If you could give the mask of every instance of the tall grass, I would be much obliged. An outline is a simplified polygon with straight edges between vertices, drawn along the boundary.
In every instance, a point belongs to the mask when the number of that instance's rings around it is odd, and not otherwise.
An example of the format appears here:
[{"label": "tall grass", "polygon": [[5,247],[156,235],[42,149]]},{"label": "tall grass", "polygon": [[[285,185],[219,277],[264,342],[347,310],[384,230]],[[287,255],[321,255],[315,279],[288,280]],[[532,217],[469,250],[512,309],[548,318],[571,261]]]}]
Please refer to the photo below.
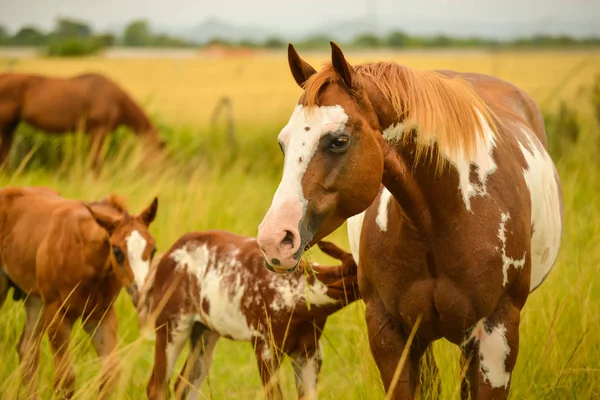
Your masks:
[{"label": "tall grass", "polygon": [[[230,153],[225,135],[199,124],[178,128],[161,122],[161,133],[168,142],[169,157],[161,164],[146,160],[136,141],[127,131],[119,132],[106,149],[107,160],[99,177],[95,177],[87,168],[85,137],[48,138],[26,127],[19,132],[19,143],[13,155],[9,172],[0,174],[0,187],[11,185],[44,185],[54,187],[67,197],[89,200],[101,198],[110,193],[122,194],[133,212],[138,212],[156,196],[160,197],[158,215],[151,228],[161,252],[184,233],[192,230],[223,229],[253,236],[270,203],[280,177],[282,161],[275,138],[287,115],[279,114],[266,125],[244,122],[238,129],[240,151],[235,157]],[[589,109],[580,113],[581,132],[557,160],[564,192],[565,220],[562,246],[558,261],[546,282],[530,296],[522,315],[519,357],[512,382],[511,399],[587,399],[600,397],[600,277],[600,165],[598,158],[600,131]],[[319,393],[321,398],[380,399],[385,397],[368,345],[363,302],[358,302],[332,316],[327,323],[322,340],[324,347],[324,363],[320,378]],[[222,339],[217,346],[210,376],[201,391],[206,398],[263,398],[258,372],[251,345]],[[124,364],[116,399],[143,399],[153,362],[153,342],[139,337],[135,312],[125,293],[115,303],[119,320],[119,353]],[[0,311],[0,399],[14,399],[19,391],[18,357],[16,347],[24,320],[23,303],[9,299]],[[86,333],[78,323],[74,328],[71,349],[77,380],[76,399],[88,399],[94,397],[98,381],[99,364]],[[435,343],[435,355],[441,375],[442,399],[458,398],[460,369],[458,349],[444,341]],[[52,359],[48,343],[44,339],[41,360],[40,389],[44,399],[52,399]],[[286,399],[295,397],[293,373],[290,364],[285,362],[280,375]],[[331,240],[348,249],[345,226],[332,234]],[[308,255],[323,263],[336,262],[313,249]]]}]

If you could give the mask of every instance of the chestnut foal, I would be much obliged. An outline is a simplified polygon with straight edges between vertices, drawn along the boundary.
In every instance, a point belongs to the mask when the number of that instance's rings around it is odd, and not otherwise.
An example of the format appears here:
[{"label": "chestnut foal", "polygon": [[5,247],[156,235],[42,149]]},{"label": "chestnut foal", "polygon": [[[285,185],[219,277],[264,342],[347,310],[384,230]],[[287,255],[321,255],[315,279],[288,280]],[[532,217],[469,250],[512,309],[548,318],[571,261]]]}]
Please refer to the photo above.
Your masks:
[{"label": "chestnut foal", "polygon": [[358,298],[356,267],[352,255],[327,242],[320,242],[319,247],[327,254],[342,261],[342,266],[324,267],[302,263],[301,271],[288,275],[276,275],[264,269],[264,260],[255,239],[220,231],[187,233],[153,266],[142,291],[139,304],[140,324],[156,330],[155,362],[147,390],[149,399],[166,399],[169,393],[168,383],[172,375],[175,363],[186,341],[190,341],[191,349],[182,372],[175,385],[176,398],[197,398],[198,392],[209,371],[215,346],[220,337],[241,341],[251,341],[254,348],[264,389],[268,398],[281,398],[282,394],[276,376],[282,354],[292,357],[299,398],[317,398],[317,377],[321,364],[319,339],[328,316]]},{"label": "chestnut foal", "polygon": [[28,188],[3,188],[0,192],[0,304],[5,299],[9,286],[15,287],[14,298],[23,298],[25,302],[26,318],[18,349],[20,359],[22,379],[26,387],[26,398],[37,397],[37,375],[39,360],[39,346],[43,333],[47,331],[55,363],[54,389],[68,399],[74,394],[75,382],[68,349],[71,327],[78,318],[82,319],[84,329],[88,332],[102,364],[100,394],[108,394],[118,375],[118,360],[114,353],[117,345],[117,318],[112,304],[124,285],[136,303],[137,289],[144,282],[155,248],[155,242],[147,229],[157,213],[157,199],[138,216],[130,216],[122,203],[113,196],[98,202],[87,203],[61,198],[59,194],[49,189],[32,187]]}]

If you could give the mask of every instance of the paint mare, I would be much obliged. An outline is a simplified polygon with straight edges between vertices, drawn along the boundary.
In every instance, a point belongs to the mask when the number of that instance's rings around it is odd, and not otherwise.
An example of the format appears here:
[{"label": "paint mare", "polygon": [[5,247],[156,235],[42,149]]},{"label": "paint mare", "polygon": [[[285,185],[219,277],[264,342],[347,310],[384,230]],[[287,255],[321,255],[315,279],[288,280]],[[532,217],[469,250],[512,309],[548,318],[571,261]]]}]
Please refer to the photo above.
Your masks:
[{"label": "paint mare", "polygon": [[149,399],[167,399],[169,392],[168,383],[172,375],[175,363],[185,343],[190,340],[191,349],[180,377],[175,385],[176,398],[198,398],[198,391],[208,375],[215,346],[220,337],[253,343],[263,385],[268,398],[281,398],[281,391],[276,379],[282,354],[290,356],[293,362],[299,398],[317,398],[317,377],[321,364],[319,339],[328,316],[356,299],[358,294],[356,266],[351,254],[345,252],[330,243],[320,242],[319,246],[326,253],[343,262],[340,267],[322,267],[315,265],[289,275],[274,274],[264,269],[264,259],[254,239],[218,230],[187,234],[180,238],[159,262],[157,258],[142,292],[138,306],[140,325],[156,330],[155,361],[147,391]]},{"label": "paint mare", "polygon": [[19,122],[23,121],[39,129],[53,133],[75,132],[81,130],[91,136],[91,155],[93,168],[99,167],[101,151],[106,137],[120,125],[125,125],[144,139],[151,150],[162,149],[165,145],[159,138],[157,130],[142,110],[115,82],[100,74],[85,74],[66,79],[26,74],[7,73],[0,75],[0,166],[5,164],[12,145],[15,130]]},{"label": "paint mare", "polygon": [[121,202],[112,196],[100,202],[86,203],[62,198],[54,191],[43,188],[26,188],[5,188],[0,191],[0,289],[0,304],[5,300],[9,285],[15,288],[14,298],[24,298],[26,314],[25,324],[17,350],[20,358],[22,379],[26,387],[26,399],[36,395],[40,339],[47,331],[55,363],[54,389],[68,399],[73,394],[75,379],[71,366],[68,345],[72,325],[78,318],[82,319],[83,327],[89,334],[102,365],[101,393],[108,394],[118,377],[118,361],[114,352],[117,345],[117,318],[112,304],[123,286],[127,287],[135,303],[138,287],[144,282],[156,244],[148,231],[148,226],[156,217],[157,199],[138,216],[130,216]]},{"label": "paint mare", "polygon": [[[297,265],[304,250],[357,214],[348,224],[354,257],[359,263],[359,289],[366,303],[366,315],[371,349],[386,388],[395,398],[412,399],[420,378],[419,361],[432,342],[443,337],[461,347],[470,364],[461,395],[479,399],[506,398],[518,351],[520,313],[530,292],[544,280],[556,259],[562,234],[562,201],[558,175],[546,149],[545,130],[541,113],[531,98],[520,89],[496,78],[470,73],[419,71],[394,63],[379,62],[352,67],[346,60],[338,46],[332,43],[332,64],[318,72],[300,58],[290,44],[289,61],[292,74],[304,91],[289,121],[278,137],[285,156],[283,176],[271,206],[259,228],[258,242],[270,266],[281,272]],[[410,346],[409,357],[397,379],[392,378],[412,330],[417,332]]]}]

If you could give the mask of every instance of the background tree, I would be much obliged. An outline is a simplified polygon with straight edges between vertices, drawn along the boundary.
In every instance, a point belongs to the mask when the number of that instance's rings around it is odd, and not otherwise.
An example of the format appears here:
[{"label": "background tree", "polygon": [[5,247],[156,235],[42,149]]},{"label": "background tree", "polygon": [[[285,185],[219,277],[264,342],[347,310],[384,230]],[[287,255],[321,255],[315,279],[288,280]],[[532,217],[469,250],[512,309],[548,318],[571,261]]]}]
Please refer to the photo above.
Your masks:
[{"label": "background tree", "polygon": [[20,29],[13,37],[11,41],[13,45],[22,46],[38,46],[46,44],[47,40],[47,36],[42,32],[34,27],[30,26],[25,26]]},{"label": "background tree", "polygon": [[123,43],[127,46],[148,46],[152,44],[152,35],[150,27],[147,21],[143,20],[135,20],[129,24],[126,28],[124,32],[123,39]]}]

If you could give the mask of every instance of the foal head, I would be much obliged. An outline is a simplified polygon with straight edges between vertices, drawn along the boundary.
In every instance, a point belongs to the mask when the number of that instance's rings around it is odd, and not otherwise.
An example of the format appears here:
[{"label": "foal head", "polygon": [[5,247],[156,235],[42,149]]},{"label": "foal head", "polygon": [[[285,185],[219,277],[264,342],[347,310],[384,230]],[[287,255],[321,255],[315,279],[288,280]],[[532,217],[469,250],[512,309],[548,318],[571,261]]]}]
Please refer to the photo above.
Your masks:
[{"label": "foal head", "polygon": [[297,83],[305,90],[288,123],[279,134],[279,143],[285,158],[282,180],[274,196],[272,204],[260,225],[257,239],[269,267],[277,272],[283,272],[295,270],[305,249],[315,243],[338,227],[348,218],[366,209],[376,197],[383,177],[383,142],[380,125],[367,92],[368,83],[357,74],[354,69],[345,59],[339,47],[332,42],[332,65],[317,73],[314,68],[300,58],[291,44],[288,50],[288,60],[292,74]]},{"label": "foal head", "polygon": [[114,214],[105,213],[88,207],[91,214],[100,227],[106,231],[109,239],[110,249],[109,260],[112,271],[131,296],[133,303],[137,304],[138,291],[142,286],[149,271],[149,267],[156,250],[155,240],[149,232],[148,228],[155,218],[157,211],[158,201],[156,197],[151,204],[137,216],[132,216],[123,211],[117,218]]}]

